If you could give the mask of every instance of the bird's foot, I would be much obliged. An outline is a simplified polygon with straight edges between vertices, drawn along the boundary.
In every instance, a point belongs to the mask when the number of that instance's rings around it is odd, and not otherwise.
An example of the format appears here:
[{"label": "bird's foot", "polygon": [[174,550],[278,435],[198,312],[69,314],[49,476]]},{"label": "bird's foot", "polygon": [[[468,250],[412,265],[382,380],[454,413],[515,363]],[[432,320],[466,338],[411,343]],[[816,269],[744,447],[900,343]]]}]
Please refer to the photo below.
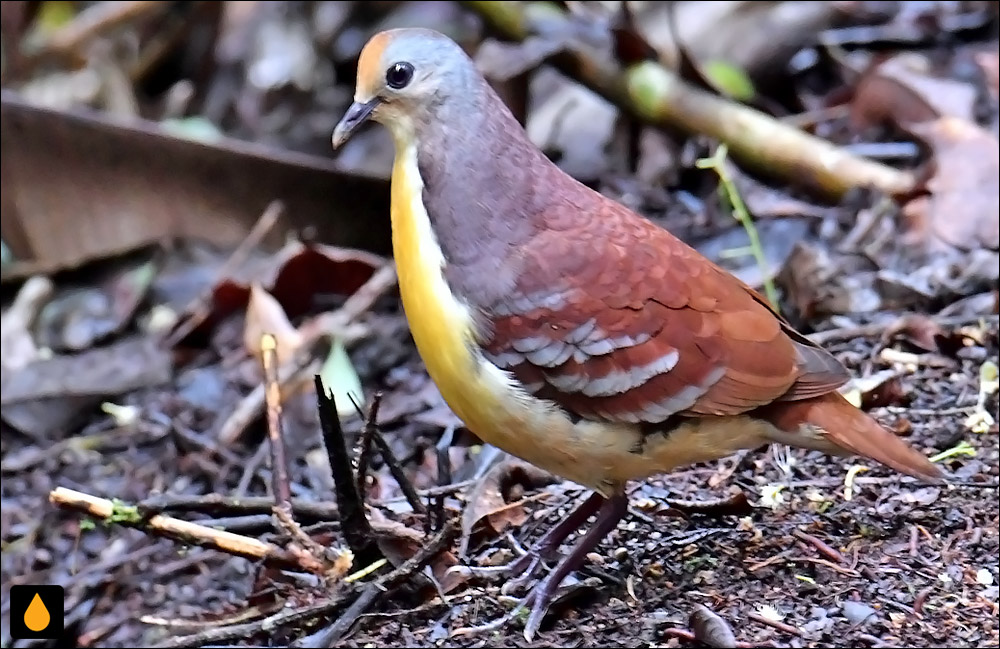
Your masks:
[{"label": "bird's foot", "polygon": [[504,595],[519,590],[537,573],[545,561],[555,558],[558,548],[567,537],[582,526],[590,516],[597,512],[606,501],[598,493],[593,493],[564,519],[550,529],[528,550],[521,549],[515,544],[521,554],[507,564],[499,566],[454,566],[448,572],[459,572],[463,575],[482,577],[505,576],[509,578],[504,584],[501,591]]},{"label": "bird's foot", "polygon": [[[530,608],[524,631],[525,639],[531,641],[541,624],[553,598],[566,576],[582,564],[586,557],[627,513],[627,498],[622,493],[607,500],[595,493],[563,521],[544,536],[533,549],[507,566],[511,573],[517,574],[518,568],[522,571],[514,581],[524,583],[540,566],[544,557],[554,552],[560,543],[596,510],[597,514],[595,523],[568,555],[563,558],[525,597],[516,604],[514,609],[502,618],[482,626],[456,630],[452,635],[462,635],[492,630],[503,626],[517,617],[524,608]],[[510,590],[508,581],[503,590]]]}]

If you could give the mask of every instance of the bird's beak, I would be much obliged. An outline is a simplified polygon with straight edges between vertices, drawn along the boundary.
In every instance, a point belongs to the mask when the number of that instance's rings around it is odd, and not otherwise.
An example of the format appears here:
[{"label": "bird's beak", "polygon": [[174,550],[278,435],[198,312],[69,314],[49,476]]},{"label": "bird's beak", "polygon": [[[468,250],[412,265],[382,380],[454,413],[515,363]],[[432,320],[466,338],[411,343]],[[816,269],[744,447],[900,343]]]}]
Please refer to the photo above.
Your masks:
[{"label": "bird's beak", "polygon": [[333,131],[332,140],[333,148],[336,150],[346,142],[353,134],[358,129],[371,117],[372,113],[379,103],[378,97],[376,97],[365,103],[355,101],[349,107]]}]

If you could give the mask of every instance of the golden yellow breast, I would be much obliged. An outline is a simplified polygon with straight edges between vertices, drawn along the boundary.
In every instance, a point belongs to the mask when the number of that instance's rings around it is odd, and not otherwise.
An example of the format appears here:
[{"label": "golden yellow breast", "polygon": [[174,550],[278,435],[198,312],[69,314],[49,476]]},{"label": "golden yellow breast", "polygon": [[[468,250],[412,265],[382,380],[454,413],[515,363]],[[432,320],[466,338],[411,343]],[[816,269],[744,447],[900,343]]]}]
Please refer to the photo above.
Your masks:
[{"label": "golden yellow breast", "polygon": [[489,438],[503,405],[498,394],[483,377],[477,356],[474,352],[475,338],[473,320],[468,307],[455,298],[443,275],[444,258],[422,203],[422,182],[417,169],[415,147],[405,147],[398,151],[392,174],[391,213],[394,257],[396,263],[403,306],[414,340],[428,373],[455,414],[480,435]]}]

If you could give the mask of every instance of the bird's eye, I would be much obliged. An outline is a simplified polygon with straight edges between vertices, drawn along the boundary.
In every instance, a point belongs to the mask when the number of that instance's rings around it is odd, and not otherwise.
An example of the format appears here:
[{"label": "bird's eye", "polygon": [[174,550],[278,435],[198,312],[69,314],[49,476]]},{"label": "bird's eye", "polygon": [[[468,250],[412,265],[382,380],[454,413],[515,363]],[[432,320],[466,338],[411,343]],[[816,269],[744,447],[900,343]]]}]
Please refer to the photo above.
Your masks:
[{"label": "bird's eye", "polygon": [[405,62],[398,62],[389,67],[386,73],[386,82],[389,87],[398,90],[403,88],[411,82],[414,70],[412,64]]}]

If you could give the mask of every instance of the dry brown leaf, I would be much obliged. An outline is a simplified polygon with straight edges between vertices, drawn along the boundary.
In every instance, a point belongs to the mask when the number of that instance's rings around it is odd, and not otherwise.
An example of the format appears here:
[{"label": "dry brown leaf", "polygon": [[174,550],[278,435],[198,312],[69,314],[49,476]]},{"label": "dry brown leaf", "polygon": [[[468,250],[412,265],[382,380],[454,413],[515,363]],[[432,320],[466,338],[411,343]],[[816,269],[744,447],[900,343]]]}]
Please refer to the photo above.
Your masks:
[{"label": "dry brown leaf", "polygon": [[141,120],[119,123],[95,111],[66,112],[35,107],[5,88],[0,103],[0,200],[2,204],[1,234],[19,263],[3,268],[3,280],[69,267],[175,237],[199,239],[221,246],[237,246],[272,200],[281,200],[287,209],[266,243],[274,247],[283,244],[289,229],[314,231],[319,241],[385,254],[389,253],[388,194],[385,179],[345,173],[333,160],[225,138],[207,144],[166,133],[155,123]]},{"label": "dry brown leaf", "polygon": [[932,76],[928,71],[930,65],[926,57],[911,53],[896,55],[866,71],[857,85],[851,105],[851,118],[856,128],[863,128],[888,121],[902,127],[928,121],[947,116],[972,121],[977,90],[970,84],[956,80]]},{"label": "dry brown leaf", "polygon": [[923,314],[913,313],[901,316],[887,328],[883,335],[883,341],[887,342],[899,338],[924,351],[941,353],[946,355],[953,356],[964,346],[965,336],[959,331],[947,331],[935,320]]},{"label": "dry brown leaf", "polygon": [[323,307],[325,300],[348,297],[356,291],[381,267],[387,262],[386,258],[365,251],[292,241],[274,255],[254,259],[235,269],[213,287],[208,312],[194,312],[206,305],[196,305],[195,310],[182,314],[181,323],[190,317],[198,320],[198,325],[182,336],[181,342],[202,339],[219,323],[232,314],[247,308],[251,295],[250,283],[257,283],[279,304],[287,319],[293,320]]},{"label": "dry brown leaf", "polygon": [[244,327],[243,339],[245,348],[250,355],[259,360],[261,356],[261,339],[264,334],[270,334],[275,337],[279,353],[283,357],[291,357],[304,341],[303,337],[289,320],[281,304],[255,281],[251,286]]},{"label": "dry brown leaf", "polygon": [[[391,564],[398,567],[422,550],[428,541],[427,536],[398,522],[375,516],[371,521],[379,549]],[[432,558],[429,563],[432,573],[446,594],[461,585],[467,579],[460,575],[449,573],[449,569],[458,564],[458,559],[453,552],[446,550]]]},{"label": "dry brown leaf", "polygon": [[465,556],[473,534],[480,530],[486,531],[490,536],[496,536],[511,527],[519,527],[527,520],[528,514],[521,501],[510,502],[513,489],[533,487],[550,479],[550,475],[525,462],[512,457],[507,457],[489,470],[470,493],[463,513],[462,524],[462,537],[458,556]]},{"label": "dry brown leaf", "polygon": [[21,288],[10,307],[0,320],[0,363],[5,371],[15,371],[34,361],[38,355],[38,349],[31,328],[39,312],[52,295],[54,287],[48,277],[31,277]]},{"label": "dry brown leaf", "polygon": [[910,202],[906,207],[906,216],[910,218],[916,233],[924,235],[924,240],[930,250],[951,247],[963,250],[999,249],[1000,243],[1000,143],[995,136],[971,122],[953,117],[942,117],[933,121],[910,126],[910,130],[928,144],[934,152],[933,174],[924,184],[930,195]]}]

